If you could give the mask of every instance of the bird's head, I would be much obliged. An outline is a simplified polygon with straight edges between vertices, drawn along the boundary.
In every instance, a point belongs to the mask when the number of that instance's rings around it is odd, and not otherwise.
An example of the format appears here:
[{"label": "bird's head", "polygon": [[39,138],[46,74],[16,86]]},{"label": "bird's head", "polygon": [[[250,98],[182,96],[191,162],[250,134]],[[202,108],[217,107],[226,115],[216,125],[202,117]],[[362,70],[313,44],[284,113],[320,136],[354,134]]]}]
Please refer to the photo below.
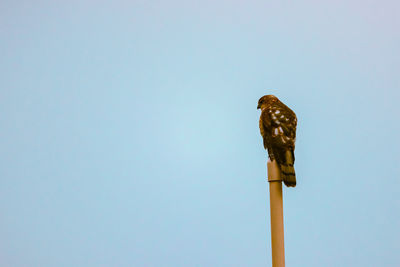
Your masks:
[{"label": "bird's head", "polygon": [[261,109],[262,110],[266,107],[271,103],[278,100],[278,98],[273,95],[264,95],[264,96],[260,98],[258,102],[257,109]]}]

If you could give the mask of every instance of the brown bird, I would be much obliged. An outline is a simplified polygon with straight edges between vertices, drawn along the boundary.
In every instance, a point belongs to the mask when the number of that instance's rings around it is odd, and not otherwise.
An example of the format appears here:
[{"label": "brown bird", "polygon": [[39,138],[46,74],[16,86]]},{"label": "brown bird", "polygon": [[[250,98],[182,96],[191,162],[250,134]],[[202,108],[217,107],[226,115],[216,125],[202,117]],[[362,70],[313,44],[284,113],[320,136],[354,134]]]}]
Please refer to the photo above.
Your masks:
[{"label": "brown bird", "polygon": [[291,109],[281,102],[278,98],[273,95],[265,95],[259,99],[257,108],[262,110],[259,122],[259,127],[263,140],[264,148],[268,150],[268,154],[271,161],[276,159],[281,172],[281,177],[287,187],[296,187],[296,179],[294,167],[295,156],[294,156],[296,133],[297,120],[296,115]]}]

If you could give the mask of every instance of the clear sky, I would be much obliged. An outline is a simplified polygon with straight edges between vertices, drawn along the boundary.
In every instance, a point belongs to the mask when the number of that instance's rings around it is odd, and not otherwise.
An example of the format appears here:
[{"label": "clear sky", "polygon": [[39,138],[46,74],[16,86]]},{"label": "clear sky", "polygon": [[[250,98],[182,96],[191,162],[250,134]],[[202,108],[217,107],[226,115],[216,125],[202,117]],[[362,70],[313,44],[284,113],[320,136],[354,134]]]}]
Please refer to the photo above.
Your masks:
[{"label": "clear sky", "polygon": [[285,239],[287,266],[400,266],[400,155],[400,73],[400,6],[397,1],[107,1],[18,1],[2,0],[0,7],[0,265],[5,267],[136,266],[269,266],[271,262],[268,185],[266,181],[266,155],[259,132],[257,102],[263,94],[274,94],[295,111],[299,119],[296,153],[297,188],[284,189]]}]

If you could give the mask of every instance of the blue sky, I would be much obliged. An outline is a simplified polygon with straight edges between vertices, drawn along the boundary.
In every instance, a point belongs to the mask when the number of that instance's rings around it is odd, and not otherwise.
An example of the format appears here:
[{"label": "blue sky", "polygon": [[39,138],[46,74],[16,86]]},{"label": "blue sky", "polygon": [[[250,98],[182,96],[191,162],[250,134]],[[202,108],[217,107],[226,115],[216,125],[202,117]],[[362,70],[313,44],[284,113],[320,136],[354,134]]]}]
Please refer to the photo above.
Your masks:
[{"label": "blue sky", "polygon": [[257,101],[263,94],[274,94],[295,111],[299,120],[296,153],[297,188],[284,190],[286,266],[396,266],[400,264],[399,247],[400,232],[399,163],[400,68],[399,5],[396,1],[317,1],[280,2],[256,1],[72,1],[58,3],[49,1],[1,1],[0,6],[0,126],[0,266],[267,266],[271,263],[269,224],[269,207],[266,177],[266,155],[259,135]]}]

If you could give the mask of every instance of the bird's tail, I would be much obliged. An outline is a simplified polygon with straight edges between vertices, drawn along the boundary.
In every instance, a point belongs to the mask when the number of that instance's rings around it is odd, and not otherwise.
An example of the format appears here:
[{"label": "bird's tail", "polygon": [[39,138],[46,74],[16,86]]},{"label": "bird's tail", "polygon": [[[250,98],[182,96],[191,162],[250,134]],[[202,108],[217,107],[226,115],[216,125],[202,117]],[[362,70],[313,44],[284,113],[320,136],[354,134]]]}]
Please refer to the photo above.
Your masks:
[{"label": "bird's tail", "polygon": [[280,165],[282,179],[285,185],[289,187],[295,187],[296,185],[296,178],[294,166],[294,158],[293,151],[291,151],[287,150],[285,154],[285,163],[281,164]]}]

